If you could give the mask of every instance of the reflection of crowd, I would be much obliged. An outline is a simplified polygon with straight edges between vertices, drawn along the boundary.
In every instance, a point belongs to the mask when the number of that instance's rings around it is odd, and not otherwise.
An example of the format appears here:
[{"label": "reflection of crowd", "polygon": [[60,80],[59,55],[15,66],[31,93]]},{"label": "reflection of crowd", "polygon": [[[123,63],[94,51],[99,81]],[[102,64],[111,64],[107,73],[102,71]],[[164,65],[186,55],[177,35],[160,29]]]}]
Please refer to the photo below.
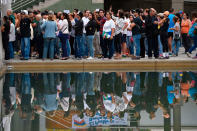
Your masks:
[{"label": "reflection of crowd", "polygon": [[197,78],[197,74],[193,72],[172,72],[168,73],[156,72],[143,72],[139,73],[127,72],[121,72],[115,73],[111,72],[97,73],[90,72],[88,73],[34,73],[32,74],[28,73],[18,74],[10,73],[5,75],[5,80],[3,88],[3,103],[5,110],[5,117],[12,113],[16,109],[18,109],[21,119],[27,119],[30,115],[30,119],[34,119],[34,113],[39,113],[46,112],[49,116],[53,117],[57,110],[62,110],[65,112],[64,117],[70,116],[70,110],[77,110],[77,115],[81,118],[85,116],[94,117],[96,113],[101,115],[99,116],[106,116],[111,119],[114,116],[123,117],[125,113],[130,109],[135,110],[134,117],[139,120],[141,111],[144,110],[149,114],[150,119],[155,118],[155,112],[160,108],[163,112],[163,117],[167,118],[171,117],[169,111],[171,107],[181,103],[182,100],[185,104],[190,99],[197,103],[197,86],[196,82]]}]

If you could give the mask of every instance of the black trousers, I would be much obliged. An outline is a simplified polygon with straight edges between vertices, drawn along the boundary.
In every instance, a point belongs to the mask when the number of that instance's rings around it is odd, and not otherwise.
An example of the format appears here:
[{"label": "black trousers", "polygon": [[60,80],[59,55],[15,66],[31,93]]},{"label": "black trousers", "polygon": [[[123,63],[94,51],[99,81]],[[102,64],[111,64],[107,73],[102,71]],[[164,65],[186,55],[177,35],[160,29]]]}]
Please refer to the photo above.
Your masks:
[{"label": "black trousers", "polygon": [[143,59],[145,56],[145,45],[144,40],[145,42],[145,37],[141,37],[140,42],[140,55]]},{"label": "black trousers", "polygon": [[[113,53],[114,53],[113,46],[112,44],[113,44],[113,40],[110,39],[104,39],[104,52],[103,53],[104,58],[108,58],[111,59],[113,57]],[[108,53],[108,52],[110,52]],[[109,55],[108,54],[109,54]]]},{"label": "black trousers", "polygon": [[166,32],[161,32],[160,35],[161,42],[163,46],[163,52],[168,52],[169,51],[168,44],[168,33]]},{"label": "black trousers", "polygon": [[71,36],[70,37],[70,42],[69,40],[71,49],[71,54],[74,55],[75,54],[74,47],[74,40],[75,38]]},{"label": "black trousers", "polygon": [[152,57],[152,52],[154,52],[154,57],[157,58],[158,58],[159,54],[158,49],[158,36],[157,35],[155,36],[147,37],[148,43],[148,57]]},{"label": "black trousers", "polygon": [[117,53],[121,54],[121,45],[122,33],[118,33],[120,34],[115,35],[114,41],[115,47],[116,54]]},{"label": "black trousers", "polygon": [[4,38],[2,39],[4,51],[5,51],[5,60],[8,60],[10,58],[9,45],[9,36],[8,38]]},{"label": "black trousers", "polygon": [[104,57],[105,48],[103,36],[101,34],[100,36],[100,45],[102,52],[102,56]]},{"label": "black trousers", "polygon": [[44,42],[43,37],[41,34],[40,36],[37,36],[34,38],[35,42],[35,46],[37,52],[38,50],[39,57],[41,60],[43,53],[43,48]]},{"label": "black trousers", "polygon": [[185,33],[183,34],[182,35],[182,43],[185,49],[185,52],[188,52],[191,47],[191,40],[187,34]]}]

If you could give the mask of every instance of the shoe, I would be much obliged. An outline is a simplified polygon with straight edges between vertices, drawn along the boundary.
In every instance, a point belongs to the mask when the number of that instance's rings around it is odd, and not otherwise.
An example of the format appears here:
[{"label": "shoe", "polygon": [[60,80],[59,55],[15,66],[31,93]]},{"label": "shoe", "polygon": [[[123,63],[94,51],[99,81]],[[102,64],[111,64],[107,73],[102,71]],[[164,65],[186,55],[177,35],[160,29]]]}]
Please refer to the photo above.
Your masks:
[{"label": "shoe", "polygon": [[169,59],[169,56],[167,56],[163,58],[168,59]]},{"label": "shoe", "polygon": [[193,59],[197,59],[197,56],[193,57],[191,58]]},{"label": "shoe", "polygon": [[135,56],[131,59],[134,60],[140,60],[140,56]]},{"label": "shoe", "polygon": [[64,57],[60,60],[68,60],[70,58],[68,57]]},{"label": "shoe", "polygon": [[186,51],[186,55],[189,57],[191,57],[191,53],[187,52]]},{"label": "shoe", "polygon": [[88,57],[87,60],[91,60],[95,58],[92,57]]},{"label": "shoe", "polygon": [[152,59],[152,57],[148,57],[148,59]]},{"label": "shoe", "polygon": [[27,60],[29,59],[21,58],[19,59],[22,60]]},{"label": "shoe", "polygon": [[158,59],[164,59],[166,57],[160,56],[159,55]]}]

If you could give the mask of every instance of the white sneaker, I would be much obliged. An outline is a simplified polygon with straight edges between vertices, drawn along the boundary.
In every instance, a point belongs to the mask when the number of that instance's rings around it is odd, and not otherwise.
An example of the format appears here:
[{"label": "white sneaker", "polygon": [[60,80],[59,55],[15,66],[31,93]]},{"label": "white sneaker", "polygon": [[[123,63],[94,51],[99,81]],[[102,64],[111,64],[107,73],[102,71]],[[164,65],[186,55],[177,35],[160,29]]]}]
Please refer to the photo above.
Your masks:
[{"label": "white sneaker", "polygon": [[91,60],[95,58],[92,57],[88,57],[87,60]]}]

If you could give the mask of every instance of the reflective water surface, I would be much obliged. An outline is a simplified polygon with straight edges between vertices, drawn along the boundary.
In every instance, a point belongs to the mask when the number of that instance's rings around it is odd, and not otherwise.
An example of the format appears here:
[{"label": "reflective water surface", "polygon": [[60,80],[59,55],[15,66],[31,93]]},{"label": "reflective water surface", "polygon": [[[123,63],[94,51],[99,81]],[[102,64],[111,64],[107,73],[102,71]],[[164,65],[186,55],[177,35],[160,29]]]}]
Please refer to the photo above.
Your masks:
[{"label": "reflective water surface", "polygon": [[0,117],[1,123],[0,130],[5,131],[57,131],[78,129],[79,130],[115,130],[141,131],[162,130],[166,131],[193,130],[197,130],[197,72],[110,72],[90,72],[72,73],[66,72],[64,73],[8,73],[0,80],[1,94],[0,93],[1,100]]}]

